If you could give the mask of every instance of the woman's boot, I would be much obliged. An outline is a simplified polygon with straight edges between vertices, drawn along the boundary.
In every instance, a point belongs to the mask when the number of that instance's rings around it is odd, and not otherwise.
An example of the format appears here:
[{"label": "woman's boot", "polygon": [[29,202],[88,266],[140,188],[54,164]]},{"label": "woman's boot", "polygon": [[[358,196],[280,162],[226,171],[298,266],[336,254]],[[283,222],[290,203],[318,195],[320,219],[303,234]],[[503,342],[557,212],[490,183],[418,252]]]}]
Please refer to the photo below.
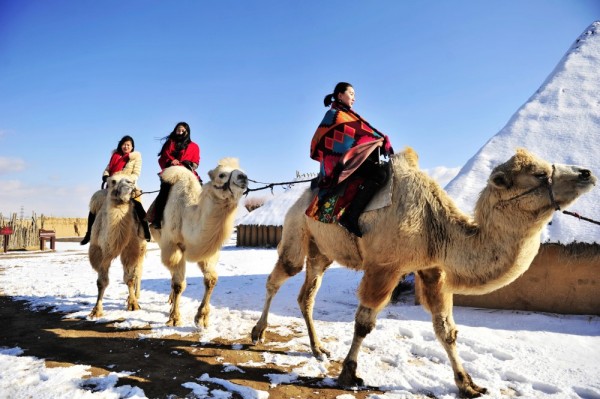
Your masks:
[{"label": "woman's boot", "polygon": [[148,242],[152,241],[151,240],[151,236],[148,224],[145,218],[146,218],[146,212],[144,209],[142,203],[134,199],[133,202],[135,212],[138,220],[143,228],[145,240]]},{"label": "woman's boot", "polygon": [[164,210],[172,184],[161,181],[160,189],[156,199],[154,203],[154,214],[152,219],[151,226],[156,229],[160,229],[162,221]]},{"label": "woman's boot", "polygon": [[381,187],[377,182],[367,180],[358,187],[358,191],[349,206],[348,206],[339,220],[339,224],[346,228],[351,233],[358,237],[362,237],[362,233],[358,224],[358,219],[370,201]]},{"label": "woman's boot", "polygon": [[88,217],[87,230],[85,235],[83,239],[80,243],[82,245],[88,244],[90,242],[91,236],[92,226],[95,220],[96,214],[89,212]]}]

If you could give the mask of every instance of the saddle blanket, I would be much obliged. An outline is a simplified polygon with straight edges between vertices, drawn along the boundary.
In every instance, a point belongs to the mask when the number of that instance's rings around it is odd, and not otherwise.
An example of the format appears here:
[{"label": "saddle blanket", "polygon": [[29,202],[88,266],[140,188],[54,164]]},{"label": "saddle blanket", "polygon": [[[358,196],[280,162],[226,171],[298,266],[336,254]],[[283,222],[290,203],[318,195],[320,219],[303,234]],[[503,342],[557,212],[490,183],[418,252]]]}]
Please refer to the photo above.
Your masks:
[{"label": "saddle blanket", "polygon": [[[306,215],[318,221],[326,223],[333,223],[338,221],[356,194],[358,186],[363,182],[363,178],[349,178],[345,183],[328,192],[324,192],[318,188],[312,189],[314,196],[306,211]],[[386,184],[378,190],[365,209],[366,212],[390,206],[392,201],[392,185],[393,179],[391,173]]]}]

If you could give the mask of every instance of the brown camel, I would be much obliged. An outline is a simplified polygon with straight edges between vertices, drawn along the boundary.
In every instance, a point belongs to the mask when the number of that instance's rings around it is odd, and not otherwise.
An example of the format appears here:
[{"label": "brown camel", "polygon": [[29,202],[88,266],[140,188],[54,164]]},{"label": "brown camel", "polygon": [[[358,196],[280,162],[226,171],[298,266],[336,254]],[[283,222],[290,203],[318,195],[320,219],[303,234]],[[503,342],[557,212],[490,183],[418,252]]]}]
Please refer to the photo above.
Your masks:
[{"label": "brown camel", "polygon": [[151,228],[152,236],[161,248],[161,260],[171,273],[172,278],[170,295],[171,309],[167,325],[180,326],[179,300],[186,286],[185,274],[186,268],[186,261],[197,262],[204,276],[205,293],[194,320],[195,324],[200,327],[208,327],[210,307],[210,297],[218,279],[215,268],[223,243],[232,235],[234,219],[239,200],[245,191],[248,183],[247,176],[240,170],[237,159],[225,158],[220,161],[217,167],[208,173],[211,181],[201,186],[196,176],[185,168],[176,166],[165,169],[162,175],[162,180],[172,185],[164,212],[164,217],[161,229]]},{"label": "brown camel", "polygon": [[89,259],[93,268],[98,274],[97,284],[98,288],[97,303],[88,317],[93,318],[103,316],[102,298],[109,283],[108,272],[113,259],[120,255],[124,270],[124,281],[128,288],[127,310],[136,310],[140,309],[138,302],[140,293],[143,262],[146,251],[146,243],[141,225],[135,213],[132,197],[135,191],[135,179],[126,174],[117,173],[107,179],[107,189],[97,191],[92,197],[89,209],[97,215],[93,227],[89,251]]},{"label": "brown camel", "polygon": [[357,238],[338,225],[321,223],[309,218],[304,213],[313,195],[308,189],[287,213],[284,224],[282,240],[278,247],[278,260],[266,283],[267,295],[262,315],[251,332],[254,343],[264,340],[270,303],[284,281],[302,270],[306,259],[306,279],[297,298],[306,323],[313,354],[319,358],[330,353],[323,348],[316,334],[312,317],[314,302],[324,272],[333,261],[364,273],[358,292],[360,303],[356,313],[353,340],[337,382],[343,386],[363,385],[363,380],[356,375],[358,355],[363,340],[374,328],[378,312],[387,305],[393,290],[402,276],[415,271],[422,280],[423,304],[431,314],[435,333],[450,359],[456,384],[462,396],[477,397],[487,390],[477,386],[463,367],[456,350],[457,333],[452,313],[452,293],[477,295],[492,291],[512,282],[528,268],[539,248],[541,231],[550,220],[557,206],[564,207],[589,190],[596,181],[589,170],[576,166],[552,165],[521,149],[510,160],[494,169],[478,200],[473,219],[461,212],[448,195],[434,180],[418,169],[416,152],[409,148],[392,157],[393,185],[392,206],[364,213],[360,219],[360,227],[364,234],[362,238]]}]

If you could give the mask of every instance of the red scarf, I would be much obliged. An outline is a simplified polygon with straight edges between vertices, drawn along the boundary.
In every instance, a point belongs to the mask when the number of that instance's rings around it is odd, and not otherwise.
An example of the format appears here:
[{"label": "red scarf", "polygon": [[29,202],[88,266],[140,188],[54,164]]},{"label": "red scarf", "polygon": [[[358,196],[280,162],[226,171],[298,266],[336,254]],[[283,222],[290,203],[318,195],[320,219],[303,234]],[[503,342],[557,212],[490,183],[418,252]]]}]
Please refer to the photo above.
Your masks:
[{"label": "red scarf", "polygon": [[129,154],[126,154],[122,155],[117,152],[114,152],[109,162],[108,170],[109,176],[111,176],[117,172],[122,171],[129,160]]}]

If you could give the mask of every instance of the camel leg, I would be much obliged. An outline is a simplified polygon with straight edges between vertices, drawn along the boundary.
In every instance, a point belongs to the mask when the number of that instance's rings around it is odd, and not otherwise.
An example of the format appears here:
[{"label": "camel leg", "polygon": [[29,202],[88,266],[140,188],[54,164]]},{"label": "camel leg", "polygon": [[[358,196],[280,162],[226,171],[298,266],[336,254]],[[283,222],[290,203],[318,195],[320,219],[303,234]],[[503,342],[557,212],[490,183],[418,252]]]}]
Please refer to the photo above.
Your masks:
[{"label": "camel leg", "polygon": [[306,323],[307,328],[313,354],[318,359],[323,360],[324,355],[330,356],[330,352],[323,348],[316,333],[313,320],[313,315],[314,301],[320,287],[323,275],[328,266],[333,262],[322,254],[312,239],[309,243],[305,281],[300,291],[298,298],[298,303]]},{"label": "camel leg", "polygon": [[136,236],[124,249],[121,255],[121,261],[123,265],[123,280],[128,288],[128,296],[126,304],[126,309],[130,311],[139,310],[140,308],[138,301],[141,282],[141,277],[143,265],[143,259],[145,252],[145,244],[143,245],[139,243]]},{"label": "camel leg", "polygon": [[[261,316],[257,323],[252,330],[251,336],[254,344],[264,341],[265,333],[268,323],[268,315],[272,300],[280,288],[287,279],[299,273],[304,268],[304,261],[308,251],[308,244],[310,237],[305,225],[305,217],[304,212],[293,213],[289,212],[285,222],[281,240],[278,246],[278,259],[266,282],[266,297]],[[298,207],[297,203],[294,207]],[[288,216],[292,213],[292,217]]]},{"label": "camel leg", "polygon": [[161,248],[161,258],[162,262],[169,270],[171,274],[171,290],[169,298],[169,302],[171,303],[170,315],[166,325],[171,326],[181,326],[179,307],[180,298],[186,287],[186,281],[185,277],[186,267],[186,261],[180,248],[173,244],[169,243],[162,247]]},{"label": "camel leg", "polygon": [[285,254],[280,253],[279,257],[274,268],[267,279],[266,286],[266,296],[261,317],[253,328],[251,335],[253,343],[264,342],[265,333],[268,322],[268,315],[272,300],[284,282],[291,277],[297,274],[302,270],[304,261],[303,258],[297,258],[295,262],[290,261]]},{"label": "camel leg", "polygon": [[196,315],[194,319],[195,325],[199,328],[203,327],[207,328],[209,323],[210,303],[210,299],[215,286],[217,285],[218,277],[215,267],[218,259],[219,253],[218,253],[206,261],[197,262],[203,274],[205,290],[203,298]]},{"label": "camel leg", "polygon": [[447,353],[453,369],[455,382],[459,390],[460,396],[471,398],[478,397],[487,392],[486,388],[480,387],[473,382],[470,376],[464,369],[456,348],[457,331],[452,312],[453,302],[453,293],[444,292],[444,286],[445,274],[438,268],[419,271],[418,276],[422,284],[419,293],[421,301],[425,308],[431,312],[433,327],[437,338],[444,348]]},{"label": "camel leg", "polygon": [[377,314],[386,306],[397,283],[400,275],[391,270],[388,271],[379,269],[373,264],[370,268],[367,264],[358,292],[360,303],[355,318],[354,335],[350,349],[343,363],[343,367],[338,379],[338,385],[343,386],[360,386],[364,385],[363,380],[356,375],[358,360],[358,356],[363,340],[375,327]]},{"label": "camel leg", "polygon": [[104,258],[102,255],[102,251],[99,246],[91,244],[89,252],[89,258],[93,268],[98,273],[97,282],[98,291],[96,304],[88,317],[92,319],[103,316],[103,306],[102,302],[105,291],[109,283],[108,271],[110,266],[110,259]]}]

